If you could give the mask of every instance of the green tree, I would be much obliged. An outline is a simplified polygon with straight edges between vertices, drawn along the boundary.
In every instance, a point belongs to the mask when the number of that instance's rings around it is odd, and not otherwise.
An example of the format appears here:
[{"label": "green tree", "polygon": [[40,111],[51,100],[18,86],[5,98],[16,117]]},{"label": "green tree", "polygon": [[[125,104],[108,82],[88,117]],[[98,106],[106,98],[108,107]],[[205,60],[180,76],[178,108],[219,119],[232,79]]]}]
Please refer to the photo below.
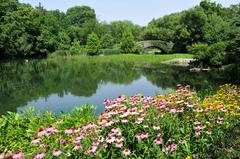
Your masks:
[{"label": "green tree", "polygon": [[73,40],[75,41],[71,43],[70,52],[73,54],[80,54],[82,51],[83,50],[81,46],[79,41],[77,40]]},{"label": "green tree", "polygon": [[86,47],[88,55],[98,55],[100,52],[101,44],[100,46],[100,41],[98,37],[95,33],[91,33],[91,35],[90,33],[87,40],[87,44]]},{"label": "green tree", "polygon": [[4,55],[17,56],[25,56],[31,53],[31,51],[33,48],[33,41],[31,35],[27,33],[29,25],[27,24],[31,23],[30,18],[30,16],[34,11],[35,10],[29,7],[21,6],[23,7],[19,7],[17,11],[9,12],[4,16],[4,19],[0,27],[1,32],[0,37],[0,46],[2,49]]},{"label": "green tree", "polygon": [[204,11],[207,15],[214,14],[219,14],[221,12],[222,8],[222,7],[221,5],[216,3],[217,2],[212,2],[209,0],[204,0],[200,2],[200,7],[204,9]]},{"label": "green tree", "polygon": [[9,12],[16,11],[18,6],[19,6],[18,0],[1,0],[0,3],[0,22],[2,22],[3,18],[2,20],[3,16],[4,16]]},{"label": "green tree", "polygon": [[208,21],[205,25],[203,29],[204,33],[204,41],[205,41],[210,44],[216,43],[216,42],[220,41],[224,41],[229,39],[231,28],[230,24],[222,19],[221,17],[215,14],[213,14],[208,17]]},{"label": "green tree", "polygon": [[69,50],[71,41],[70,37],[68,36],[66,32],[60,32],[58,35],[58,48],[57,46],[58,50]]},{"label": "green tree", "polygon": [[113,38],[113,40],[114,44],[118,44],[120,43],[122,38],[123,38],[123,35],[126,30],[130,31],[133,36],[134,40],[138,41],[139,40],[141,39],[141,33],[142,31],[140,26],[136,25],[129,21],[117,21],[110,23],[108,27],[108,33],[110,33],[110,34]]},{"label": "green tree", "polygon": [[101,45],[103,49],[108,49],[113,47],[113,38],[110,34],[106,34],[102,36],[101,39]]},{"label": "green tree", "polygon": [[84,26],[82,25],[88,21],[91,21],[92,20],[96,21],[96,15],[94,9],[91,8],[87,6],[75,6],[77,7],[73,7],[68,9],[66,14],[67,16],[67,18],[70,23],[70,24],[74,24],[82,26]]},{"label": "green tree", "polygon": [[131,32],[127,30],[127,32],[126,30],[123,34],[123,36],[121,44],[121,49],[123,52],[124,53],[136,53],[136,44],[134,40],[134,38]]},{"label": "green tree", "polygon": [[36,51],[41,55],[46,55],[55,51],[57,47],[57,37],[48,30],[47,29],[43,29],[41,32],[40,36],[37,37],[36,47]]},{"label": "green tree", "polygon": [[187,40],[188,44],[189,45],[193,44],[191,43],[199,42],[203,41],[203,38],[204,34],[203,29],[207,21],[207,16],[204,12],[202,8],[196,7],[198,8],[196,8],[186,11],[181,20],[182,25],[186,28],[187,31],[190,35],[188,41]]},{"label": "green tree", "polygon": [[197,61],[197,63],[199,63],[202,65],[209,65],[218,66],[222,65],[226,63],[226,59],[227,54],[226,53],[226,49],[228,46],[228,42],[224,42],[222,41],[220,42],[215,43],[211,45],[210,45],[203,43],[198,43],[194,44],[190,47],[188,47],[188,51],[195,55],[194,56],[194,57]]}]

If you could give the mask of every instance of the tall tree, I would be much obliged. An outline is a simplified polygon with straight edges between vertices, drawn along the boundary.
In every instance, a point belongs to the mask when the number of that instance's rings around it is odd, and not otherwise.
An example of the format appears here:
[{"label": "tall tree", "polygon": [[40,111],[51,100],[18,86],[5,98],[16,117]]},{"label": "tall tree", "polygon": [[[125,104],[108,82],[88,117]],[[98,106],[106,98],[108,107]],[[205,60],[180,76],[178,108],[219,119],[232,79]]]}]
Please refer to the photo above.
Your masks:
[{"label": "tall tree", "polygon": [[94,9],[91,8],[87,6],[75,6],[77,7],[73,7],[68,9],[66,15],[67,13],[67,19],[69,20],[70,24],[74,24],[75,26],[75,24],[81,26],[88,21],[92,21],[92,20],[96,21],[96,15]]},{"label": "tall tree", "polygon": [[90,33],[92,34],[89,34],[87,41],[86,50],[87,48],[88,55],[98,55],[101,47],[99,38],[98,37],[95,33]]},{"label": "tall tree", "polygon": [[121,48],[124,53],[134,53],[135,51],[135,43],[132,33],[128,30],[126,30],[123,34],[123,36],[121,44]]}]

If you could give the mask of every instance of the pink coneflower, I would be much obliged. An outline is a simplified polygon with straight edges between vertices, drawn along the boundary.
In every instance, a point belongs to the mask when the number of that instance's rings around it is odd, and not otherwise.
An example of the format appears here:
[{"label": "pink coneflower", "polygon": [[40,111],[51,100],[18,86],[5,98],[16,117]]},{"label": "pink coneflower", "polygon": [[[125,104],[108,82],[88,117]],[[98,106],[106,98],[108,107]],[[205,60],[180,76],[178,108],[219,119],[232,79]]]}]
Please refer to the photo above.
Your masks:
[{"label": "pink coneflower", "polygon": [[121,120],[122,123],[128,123],[128,120],[126,119]]},{"label": "pink coneflower", "polygon": [[159,105],[158,104],[157,109],[163,109],[167,106],[163,105]]},{"label": "pink coneflower", "polygon": [[110,121],[106,123],[105,126],[111,126],[115,123],[112,121]]},{"label": "pink coneflower", "polygon": [[108,147],[108,144],[103,144],[103,147],[106,148]]},{"label": "pink coneflower", "polygon": [[76,151],[82,149],[82,146],[80,145],[76,145],[73,149],[73,151]]},{"label": "pink coneflower", "polygon": [[143,139],[148,138],[149,134],[148,133],[144,133],[142,134],[141,135],[141,139]]},{"label": "pink coneflower", "polygon": [[38,132],[37,136],[40,137],[44,135],[46,135],[47,131],[41,128],[40,128]]},{"label": "pink coneflower", "polygon": [[45,153],[41,153],[37,154],[34,158],[33,156],[33,159],[41,159],[45,157]]},{"label": "pink coneflower", "polygon": [[184,108],[180,108],[176,111],[180,113],[184,112]]},{"label": "pink coneflower", "polygon": [[98,146],[99,144],[99,142],[98,141],[94,141],[92,145],[94,146]]},{"label": "pink coneflower", "polygon": [[82,134],[78,135],[75,139],[75,141],[79,141],[83,139],[85,137],[83,136],[85,135]]},{"label": "pink coneflower", "polygon": [[154,143],[159,145],[162,144],[163,144],[163,140],[160,138],[156,138],[154,141]]},{"label": "pink coneflower", "polygon": [[144,121],[144,118],[137,118],[137,121],[142,122]]},{"label": "pink coneflower", "polygon": [[132,152],[128,149],[125,149],[123,152],[123,153],[125,156],[129,156],[131,153]]},{"label": "pink coneflower", "polygon": [[118,142],[114,145],[118,148],[122,148],[123,144],[122,142]]},{"label": "pink coneflower", "polygon": [[63,153],[59,150],[54,150],[52,154],[53,154],[53,156],[57,157],[61,155]]},{"label": "pink coneflower", "polygon": [[23,159],[24,158],[24,154],[21,152],[16,152],[18,153],[14,153],[12,156],[12,159]]},{"label": "pink coneflower", "polygon": [[167,151],[172,152],[176,150],[177,148],[178,147],[174,144],[167,146],[166,149]]},{"label": "pink coneflower", "polygon": [[45,145],[47,144],[43,143],[38,146],[41,148],[45,148],[47,146]]},{"label": "pink coneflower", "polygon": [[126,112],[124,112],[121,116],[120,114],[120,118],[124,118],[130,115],[130,112],[128,111]]},{"label": "pink coneflower", "polygon": [[89,153],[95,153],[97,149],[97,146],[93,146],[89,147],[90,148],[86,151]]},{"label": "pink coneflower", "polygon": [[194,124],[196,125],[200,125],[202,123],[198,121],[195,121]]},{"label": "pink coneflower", "polygon": [[113,143],[115,141],[115,137],[112,136],[108,136],[106,140],[107,143]]},{"label": "pink coneflower", "polygon": [[119,136],[116,140],[116,142],[122,142],[124,139],[120,137]]},{"label": "pink coneflower", "polygon": [[177,111],[177,109],[175,108],[171,108],[170,111],[172,113],[176,113]]},{"label": "pink coneflower", "polygon": [[99,123],[100,125],[104,125],[109,121],[105,119],[101,119]]},{"label": "pink coneflower", "polygon": [[221,120],[217,120],[217,124],[222,124],[222,121]]},{"label": "pink coneflower", "polygon": [[98,142],[103,142],[104,141],[104,137],[103,136],[99,136],[98,138]]},{"label": "pink coneflower", "polygon": [[205,128],[205,126],[203,125],[201,125],[197,127],[201,130]]},{"label": "pink coneflower", "polygon": [[136,134],[135,137],[139,140],[141,140],[141,134]]},{"label": "pink coneflower", "polygon": [[160,130],[160,127],[158,126],[153,126],[153,129],[156,130]]},{"label": "pink coneflower", "polygon": [[199,131],[195,131],[195,135],[198,136],[202,133]]},{"label": "pink coneflower", "polygon": [[227,112],[227,109],[224,107],[222,107],[221,110],[223,112]]},{"label": "pink coneflower", "polygon": [[187,105],[186,103],[187,107],[192,108],[196,105],[195,104],[191,104],[187,103]]},{"label": "pink coneflower", "polygon": [[35,144],[40,142],[40,138],[37,138],[35,139],[30,143]]},{"label": "pink coneflower", "polygon": [[177,87],[182,87],[182,84],[177,84]]},{"label": "pink coneflower", "polygon": [[149,128],[149,126],[147,125],[143,125],[143,128]]},{"label": "pink coneflower", "polygon": [[209,131],[206,131],[207,136],[208,135],[212,135],[212,131],[211,130],[207,130]]},{"label": "pink coneflower", "polygon": [[73,133],[73,129],[72,128],[68,128],[70,129],[66,129],[65,132],[64,130],[65,134],[70,135]]},{"label": "pink coneflower", "polygon": [[114,134],[118,134],[120,131],[120,129],[118,128],[112,128],[111,130]]},{"label": "pink coneflower", "polygon": [[204,112],[203,111],[203,109],[201,108],[196,108],[194,111],[198,113]]}]

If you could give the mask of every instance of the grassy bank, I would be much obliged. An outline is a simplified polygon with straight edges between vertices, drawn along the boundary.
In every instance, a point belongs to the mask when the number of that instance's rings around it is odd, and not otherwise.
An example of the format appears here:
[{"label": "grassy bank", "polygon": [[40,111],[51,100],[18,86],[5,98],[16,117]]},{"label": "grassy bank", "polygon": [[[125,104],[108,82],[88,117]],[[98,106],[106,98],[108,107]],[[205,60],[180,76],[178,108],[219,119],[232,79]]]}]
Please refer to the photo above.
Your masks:
[{"label": "grassy bank", "polygon": [[52,59],[59,58],[69,58],[73,60],[81,61],[96,62],[121,62],[119,63],[123,62],[132,63],[137,65],[152,64],[161,63],[161,62],[170,60],[178,58],[191,58],[194,56],[190,54],[173,54],[155,55],[148,55],[144,54],[140,55],[132,54],[118,54],[120,55],[116,55],[98,56],[81,56],[77,55],[73,56],[52,56]]},{"label": "grassy bank", "polygon": [[[179,85],[177,91],[170,94],[146,97],[140,95],[128,97],[122,96],[112,100],[107,99],[104,102],[106,110],[96,119],[94,119],[93,111],[93,107],[85,106],[75,109],[71,114],[63,114],[58,117],[51,113],[38,114],[34,115],[31,111],[21,114],[10,113],[0,119],[0,151],[3,155],[15,158],[54,158],[133,158],[179,158],[183,159],[200,158],[233,158],[239,156],[239,136],[240,94],[240,88],[236,86],[224,85],[213,95],[204,99],[200,99],[195,92],[190,91],[189,87],[184,87]],[[228,140],[233,138],[236,140]]]}]

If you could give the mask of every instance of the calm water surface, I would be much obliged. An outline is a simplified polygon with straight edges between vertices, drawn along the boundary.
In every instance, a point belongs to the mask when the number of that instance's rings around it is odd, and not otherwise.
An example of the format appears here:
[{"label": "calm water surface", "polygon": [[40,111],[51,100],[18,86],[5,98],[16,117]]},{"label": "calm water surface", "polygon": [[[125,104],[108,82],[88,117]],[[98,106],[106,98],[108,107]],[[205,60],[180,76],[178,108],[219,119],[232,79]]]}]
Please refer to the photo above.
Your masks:
[{"label": "calm water surface", "polygon": [[49,60],[44,60],[16,61],[0,62],[0,116],[8,111],[16,112],[20,112],[34,106],[36,111],[52,111],[58,114],[62,111],[67,112],[71,111],[74,107],[87,103],[92,104],[97,106],[97,113],[104,111],[103,100],[107,98],[114,98],[120,95],[134,95],[140,93],[146,96],[170,92],[175,89],[178,83],[190,84],[193,89],[200,92],[205,92],[216,89],[220,85],[224,83],[235,82],[233,83],[239,82],[238,74],[228,71],[213,71],[209,73],[205,72],[199,73],[190,73],[188,67],[180,67],[157,64],[151,65],[144,65],[144,67],[138,67],[131,63],[103,62],[98,62],[93,60],[85,61],[69,59],[53,59]]}]

